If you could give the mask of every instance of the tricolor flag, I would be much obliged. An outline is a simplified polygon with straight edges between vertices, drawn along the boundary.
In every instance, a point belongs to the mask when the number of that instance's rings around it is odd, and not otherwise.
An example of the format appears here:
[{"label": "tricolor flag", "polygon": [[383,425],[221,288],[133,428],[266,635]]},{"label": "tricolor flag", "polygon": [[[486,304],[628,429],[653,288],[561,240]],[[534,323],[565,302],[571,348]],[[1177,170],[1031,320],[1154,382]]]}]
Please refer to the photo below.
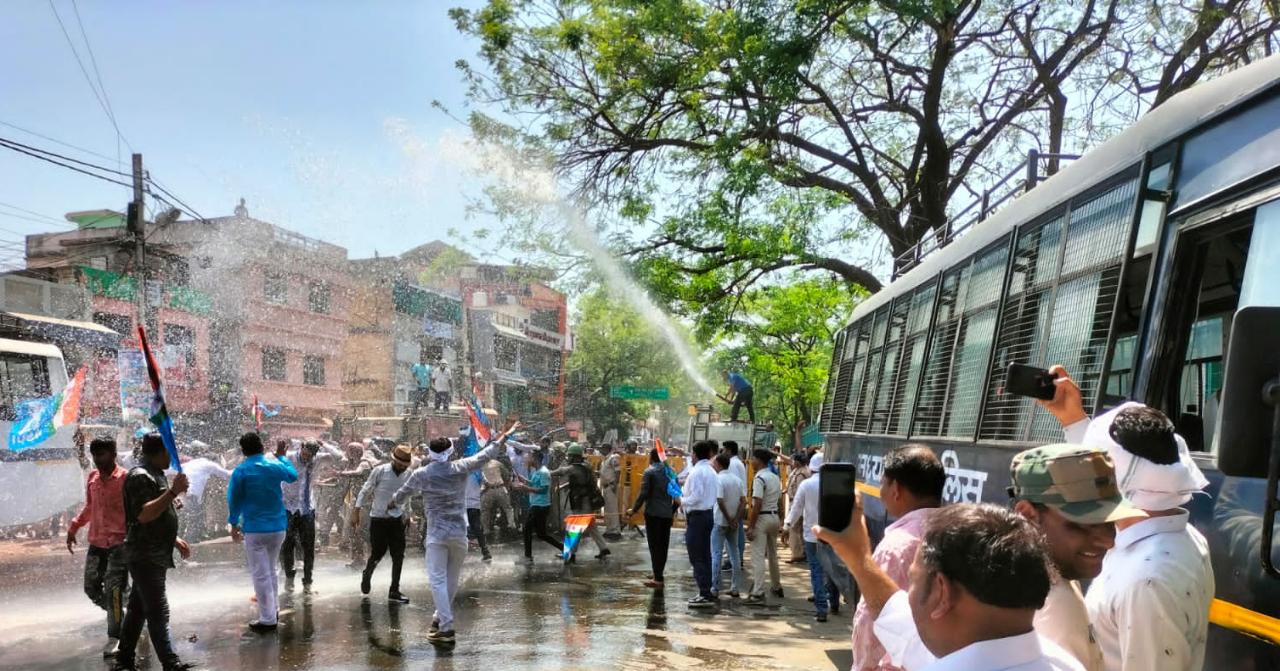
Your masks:
[{"label": "tricolor flag", "polygon": [[565,531],[563,555],[563,561],[569,561],[582,537],[588,530],[595,520],[594,514],[575,514],[565,517]]},{"label": "tricolor flag", "polygon": [[471,456],[480,450],[482,442],[486,444],[492,437],[492,431],[487,417],[484,412],[478,397],[473,388],[472,396],[464,404],[464,410],[468,418],[470,426],[466,447],[464,451],[464,456]]},{"label": "tricolor flag", "polygon": [[86,371],[86,367],[82,367],[62,391],[55,395],[16,403],[14,419],[8,439],[8,448],[13,451],[20,451],[40,445],[54,435],[57,429],[77,421]]},{"label": "tricolor flag", "polygon": [[660,462],[666,462],[667,458],[666,451],[661,440],[655,437],[655,448],[657,452],[658,456]]},{"label": "tricolor flag", "polygon": [[160,375],[160,369],[153,355],[147,340],[144,325],[138,324],[138,331],[139,339],[144,356],[148,374],[154,394],[151,402],[150,417],[151,423],[155,425],[170,456],[171,468],[178,473],[182,472],[181,463],[173,433],[173,427],[172,420],[168,413],[163,394],[163,385]]},{"label": "tricolor flag", "polygon": [[263,410],[256,394],[252,395],[252,406],[251,410],[254,418],[255,431],[260,431],[263,417]]}]

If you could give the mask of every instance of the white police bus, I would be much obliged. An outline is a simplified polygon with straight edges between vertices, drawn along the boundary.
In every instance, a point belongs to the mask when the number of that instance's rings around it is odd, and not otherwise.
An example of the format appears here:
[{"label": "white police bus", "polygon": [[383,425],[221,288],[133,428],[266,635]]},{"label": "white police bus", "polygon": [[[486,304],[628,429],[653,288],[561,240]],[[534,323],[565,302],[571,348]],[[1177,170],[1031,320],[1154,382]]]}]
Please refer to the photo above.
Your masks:
[{"label": "white police bus", "polygon": [[1173,419],[1212,485],[1190,504],[1194,522],[1211,544],[1217,586],[1205,669],[1280,669],[1280,547],[1273,543],[1280,471],[1280,106],[1280,60],[1277,55],[1179,93],[1132,126],[930,254],[913,257],[910,269],[859,306],[837,340],[821,421],[830,458],[858,463],[861,490],[876,494],[884,451],[909,441],[932,445],[948,467],[947,500],[1006,503],[1010,457],[1028,446],[1062,441],[1061,426],[1031,400],[1000,393],[1007,364],[1064,365],[1081,386],[1088,411],[1095,414],[1128,398],[1159,407]]}]

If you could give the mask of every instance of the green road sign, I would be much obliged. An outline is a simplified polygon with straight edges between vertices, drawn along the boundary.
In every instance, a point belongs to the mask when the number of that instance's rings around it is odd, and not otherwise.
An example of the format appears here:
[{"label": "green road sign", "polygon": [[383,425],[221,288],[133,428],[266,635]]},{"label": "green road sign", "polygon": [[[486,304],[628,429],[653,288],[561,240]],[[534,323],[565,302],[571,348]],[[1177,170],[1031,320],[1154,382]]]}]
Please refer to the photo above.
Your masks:
[{"label": "green road sign", "polygon": [[669,397],[669,389],[666,387],[640,387],[629,385],[611,385],[609,389],[609,394],[610,398],[633,400],[645,399],[646,400],[667,400]]}]

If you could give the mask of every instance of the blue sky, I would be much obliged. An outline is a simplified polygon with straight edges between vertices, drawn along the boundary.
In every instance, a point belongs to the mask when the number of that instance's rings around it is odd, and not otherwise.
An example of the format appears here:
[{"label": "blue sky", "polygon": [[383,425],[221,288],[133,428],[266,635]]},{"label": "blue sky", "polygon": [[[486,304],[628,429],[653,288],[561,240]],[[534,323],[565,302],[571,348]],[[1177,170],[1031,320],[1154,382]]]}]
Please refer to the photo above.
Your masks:
[{"label": "blue sky", "polygon": [[[206,217],[228,215],[242,195],[253,216],[347,247],[351,257],[399,253],[425,241],[446,237],[448,228],[472,231],[493,222],[466,219],[466,195],[476,179],[457,163],[465,148],[466,128],[430,104],[437,99],[465,117],[464,87],[453,63],[459,59],[474,60],[475,45],[458,33],[446,13],[450,6],[480,6],[480,0],[426,0],[398,2],[189,2],[77,0],[79,13],[119,127],[154,178]],[[47,0],[11,0],[0,4],[0,120],[111,157],[105,161],[0,124],[0,136],[115,167],[117,136],[81,71]],[[28,210],[59,219],[68,211],[103,208],[122,209],[131,195],[128,190],[0,149],[0,258],[8,259],[24,234],[69,228],[13,208]],[[89,73],[94,76],[71,0],[52,0]],[[130,148],[120,145],[122,167],[128,171]]]}]

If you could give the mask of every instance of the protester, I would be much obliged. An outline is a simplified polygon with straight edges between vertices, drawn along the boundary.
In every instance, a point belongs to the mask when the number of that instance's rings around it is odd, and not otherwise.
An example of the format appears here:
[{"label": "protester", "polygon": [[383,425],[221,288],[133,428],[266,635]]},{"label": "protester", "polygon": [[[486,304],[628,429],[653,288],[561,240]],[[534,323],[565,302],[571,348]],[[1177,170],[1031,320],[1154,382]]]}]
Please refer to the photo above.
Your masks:
[{"label": "protester", "polygon": [[740,409],[745,405],[751,423],[755,423],[755,415],[753,399],[753,386],[739,373],[724,369],[721,374],[729,386],[728,393],[721,397],[725,402],[732,404],[730,422],[737,422]]},{"label": "protester", "polygon": [[[567,479],[568,484],[569,507],[572,514],[597,514],[603,503],[603,497],[597,488],[595,476],[585,462],[583,448],[577,444],[571,444],[567,451],[568,464],[552,472],[553,476]],[[599,550],[596,559],[603,559],[612,554],[607,545],[597,524],[592,524],[589,528],[590,535]]]},{"label": "protester", "polygon": [[395,509],[416,492],[422,493],[425,501],[429,528],[426,555],[427,570],[435,608],[428,641],[434,645],[448,646],[454,644],[456,638],[452,604],[456,595],[462,565],[467,549],[464,498],[465,483],[471,473],[479,469],[489,460],[500,454],[508,437],[519,427],[518,422],[474,456],[450,460],[458,452],[449,438],[439,437],[429,442],[428,463],[415,471],[393,496],[390,505]]},{"label": "protester", "polygon": [[[909,443],[885,453],[880,488],[880,498],[889,517],[896,520],[887,527],[872,557],[873,561],[901,589],[907,589],[909,582],[909,570],[914,560],[930,516],[941,506],[947,476],[943,464],[928,446]],[[895,668],[874,632],[874,614],[868,607],[866,599],[861,598],[856,608],[853,621],[853,671],[866,671],[877,669],[887,671]],[[819,544],[819,551],[833,552],[831,546]],[[810,528],[818,523],[815,517],[809,521]],[[818,455],[810,459],[811,468]]]},{"label": "protester", "polygon": [[604,520],[606,528],[604,535],[605,539],[612,541],[622,540],[621,531],[622,527],[619,504],[618,490],[621,473],[621,448],[615,445],[609,452],[602,461],[599,470],[599,487],[604,497]]},{"label": "protester", "polygon": [[431,381],[435,396],[433,408],[438,412],[448,412],[450,403],[452,377],[448,365],[443,359],[439,359],[431,375]]},{"label": "protester", "polygon": [[739,532],[746,507],[745,500],[745,487],[731,469],[731,458],[727,452],[722,452],[713,459],[713,466],[717,472],[717,503],[713,513],[714,529],[711,542],[712,565],[711,574],[713,596],[719,598],[723,557],[727,554],[731,568],[729,597],[738,598],[743,590],[742,556],[739,550]]},{"label": "protester", "polygon": [[316,520],[317,528],[317,542],[322,547],[330,547],[335,528],[340,540],[348,528],[344,522],[345,499],[348,492],[339,476],[339,472],[346,457],[345,452],[333,444],[324,442],[325,450],[318,454],[318,462],[314,472],[317,504]]},{"label": "protester", "polygon": [[[523,434],[509,438],[507,442],[507,457],[513,472],[514,482],[527,484],[530,476],[530,468],[527,461],[527,455],[540,449],[537,444],[522,442]],[[514,525],[522,530],[528,522],[530,504],[527,492],[523,487],[511,487],[511,503],[515,513]]]},{"label": "protester", "polygon": [[[740,457],[740,449],[737,441],[727,440],[722,445],[723,451],[729,455],[730,459],[729,471],[741,482],[744,495],[747,491],[748,483],[748,473],[746,465]],[[745,565],[745,553],[747,542],[745,528],[746,514],[739,515],[737,535],[738,539],[737,547],[739,556],[739,563]]]},{"label": "protester", "polygon": [[1107,555],[1098,578],[1092,583],[1086,596],[1088,612],[1108,669],[1199,669],[1203,666],[1208,628],[1208,610],[1216,588],[1206,539],[1189,523],[1189,513],[1183,506],[1208,484],[1170,420],[1161,411],[1130,401],[1089,422],[1080,391],[1063,366],[1052,366],[1050,372],[1055,375],[1055,398],[1041,403],[1062,424],[1068,441],[1106,449],[1114,463],[1120,492],[1149,518],[1118,520],[1114,547]]},{"label": "protester", "polygon": [[[182,462],[183,473],[187,475],[190,485],[188,490],[182,499],[182,506],[179,511],[183,536],[190,541],[198,542],[208,537],[205,506],[205,491],[212,477],[227,481],[231,473],[219,463],[198,454],[209,446],[199,441],[190,441],[193,458]],[[166,469],[166,475],[171,476],[176,473]],[[217,528],[221,528],[220,521]]]},{"label": "protester", "polygon": [[1129,519],[1141,519],[1147,516],[1126,502],[1119,493],[1111,460],[1103,449],[1075,445],[1048,445],[1016,454],[1011,463],[1011,494],[1014,499],[1014,510],[1029,520],[1043,533],[1053,568],[1051,575],[1052,585],[1044,607],[1037,611],[1034,623],[1038,633],[1070,653],[1089,671],[1103,671],[1104,660],[1092,629],[1079,581],[1096,579],[1102,569],[1104,557],[1114,544],[1116,523]]},{"label": "protester", "polygon": [[342,528],[344,541],[350,557],[349,568],[360,569],[365,566],[364,553],[366,539],[369,533],[367,520],[362,526],[356,503],[357,487],[367,481],[368,474],[376,465],[373,460],[365,458],[366,450],[364,444],[352,441],[346,447],[346,458],[336,475],[344,511]]},{"label": "protester", "polygon": [[371,590],[371,579],[374,571],[384,555],[390,552],[392,563],[391,581],[387,598],[393,602],[408,603],[409,599],[400,592],[400,579],[404,556],[406,532],[403,507],[398,504],[391,505],[393,496],[400,490],[410,477],[411,453],[407,446],[401,445],[393,449],[391,463],[382,464],[374,468],[357,496],[352,524],[359,524],[362,507],[369,505],[369,524],[371,551],[363,571],[360,585],[361,593],[367,595]]},{"label": "protester", "polygon": [[282,486],[285,507],[288,518],[286,534],[281,551],[281,564],[287,579],[292,581],[296,575],[295,562],[295,550],[301,550],[303,569],[302,584],[306,587],[312,585],[314,563],[316,532],[316,490],[315,486],[318,456],[322,451],[334,449],[322,445],[318,440],[303,441],[300,447],[287,453],[286,457],[299,475],[294,483],[287,483]]},{"label": "protester", "polygon": [[418,361],[411,366],[411,370],[416,386],[413,396],[413,403],[411,414],[417,415],[422,405],[434,406],[434,400],[431,396],[432,392],[432,367],[424,361]]},{"label": "protester", "polygon": [[668,468],[661,460],[658,450],[654,448],[649,451],[649,467],[643,472],[640,489],[633,506],[625,512],[629,518],[643,508],[644,512],[646,539],[651,562],[652,577],[643,584],[651,589],[663,589],[665,585],[665,568],[668,557],[671,532],[676,510],[681,500],[671,497],[671,481]]},{"label": "protester", "polygon": [[495,527],[497,514],[501,513],[505,525],[510,531],[515,531],[514,514],[509,486],[512,480],[512,470],[503,462],[505,454],[487,462],[481,469],[482,480],[481,497],[481,507],[484,532],[487,537],[501,541]]},{"label": "protester", "polygon": [[1043,641],[1033,628],[1034,612],[1043,606],[1050,588],[1048,559],[1041,535],[1028,520],[1007,509],[990,504],[954,504],[931,513],[925,525],[920,547],[911,565],[909,586],[906,592],[873,561],[860,494],[847,527],[839,532],[824,528],[817,529],[817,538],[829,544],[851,570],[874,618],[875,633],[898,667],[934,671],[1084,671],[1080,663],[1056,645]]},{"label": "protester", "polygon": [[71,522],[66,535],[66,547],[73,554],[79,529],[89,526],[83,586],[85,595],[107,613],[107,643],[103,650],[104,658],[113,656],[121,634],[121,623],[124,616],[124,601],[128,583],[128,573],[124,557],[125,523],[123,488],[128,471],[116,464],[116,442],[108,438],[98,438],[90,441],[89,450],[94,467],[86,480],[85,505]]},{"label": "protester", "polygon": [[178,515],[172,502],[190,486],[187,477],[179,472],[169,483],[163,471],[170,462],[170,456],[159,434],[152,432],[142,438],[138,466],[129,471],[123,486],[123,497],[125,524],[124,557],[132,584],[115,661],[115,669],[122,671],[134,671],[138,639],[145,621],[152,647],[164,671],[177,671],[195,666],[180,660],[172,645],[169,629],[169,607],[166,591],[167,571],[174,567],[172,556],[175,548],[183,559],[190,557],[190,546],[178,536]]},{"label": "protester", "polygon": [[262,633],[277,629],[279,585],[277,564],[288,526],[288,519],[283,500],[282,483],[292,483],[298,479],[298,474],[291,462],[285,458],[289,442],[284,440],[278,442],[274,458],[266,456],[259,434],[251,432],[243,435],[239,442],[245,459],[233,471],[228,489],[228,519],[233,541],[244,543],[246,563],[254,586],[259,614],[257,619],[249,623],[249,629]]},{"label": "protester", "polygon": [[750,509],[746,533],[751,542],[752,576],[751,595],[743,602],[749,605],[764,605],[766,601],[765,567],[767,562],[769,574],[768,586],[776,597],[782,598],[784,594],[781,584],[777,550],[778,534],[781,527],[781,520],[778,514],[778,506],[782,488],[780,478],[770,467],[774,455],[770,450],[757,449],[751,454],[755,473],[751,489],[752,504]]},{"label": "protester", "polygon": [[[803,563],[807,561],[807,557],[805,553],[805,538],[803,532],[805,526],[811,526],[815,521],[803,520],[803,510],[795,510],[798,506],[796,502],[798,488],[812,473],[809,463],[809,456],[803,452],[799,452],[791,457],[790,465],[786,487],[787,515],[787,547],[789,551],[788,563]],[[792,511],[796,511],[793,523]]]},{"label": "protester", "polygon": [[689,608],[710,608],[716,606],[717,600],[712,590],[711,539],[714,528],[714,518],[713,511],[716,506],[718,491],[717,475],[711,464],[711,459],[717,449],[716,442],[709,440],[694,442],[692,449],[693,463],[684,482],[681,503],[686,519],[685,542],[699,594],[688,601]]},{"label": "protester", "polygon": [[524,553],[524,562],[530,565],[534,563],[532,552],[532,541],[535,536],[563,552],[563,544],[547,533],[547,521],[551,510],[550,503],[551,476],[549,471],[543,464],[543,452],[536,450],[524,454],[529,476],[526,484],[517,485],[529,495],[530,513],[523,527]]}]

